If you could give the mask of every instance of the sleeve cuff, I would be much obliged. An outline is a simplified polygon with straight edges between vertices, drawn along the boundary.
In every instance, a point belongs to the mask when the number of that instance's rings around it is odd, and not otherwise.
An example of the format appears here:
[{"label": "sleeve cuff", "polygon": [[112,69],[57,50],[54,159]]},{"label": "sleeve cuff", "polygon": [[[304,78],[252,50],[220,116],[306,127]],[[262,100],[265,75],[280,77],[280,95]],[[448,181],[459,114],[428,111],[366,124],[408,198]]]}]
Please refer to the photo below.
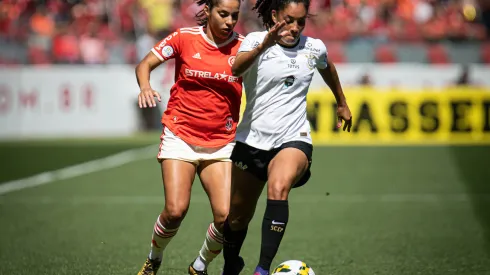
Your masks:
[{"label": "sleeve cuff", "polygon": [[160,53],[153,48],[152,47],[151,52],[156,55],[157,58],[161,61],[165,61],[164,59],[160,54]]}]

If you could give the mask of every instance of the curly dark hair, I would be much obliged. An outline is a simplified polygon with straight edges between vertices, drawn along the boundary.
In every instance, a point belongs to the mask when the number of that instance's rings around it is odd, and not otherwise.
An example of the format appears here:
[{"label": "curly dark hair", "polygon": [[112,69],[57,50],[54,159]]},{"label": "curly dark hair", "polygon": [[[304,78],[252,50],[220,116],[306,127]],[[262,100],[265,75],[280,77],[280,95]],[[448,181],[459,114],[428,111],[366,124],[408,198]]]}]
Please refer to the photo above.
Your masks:
[{"label": "curly dark hair", "polygon": [[255,6],[252,8],[258,13],[258,17],[262,19],[263,25],[268,29],[275,25],[275,24],[272,18],[272,10],[278,11],[284,9],[288,4],[293,3],[303,3],[308,11],[310,6],[310,0],[257,0]]}]

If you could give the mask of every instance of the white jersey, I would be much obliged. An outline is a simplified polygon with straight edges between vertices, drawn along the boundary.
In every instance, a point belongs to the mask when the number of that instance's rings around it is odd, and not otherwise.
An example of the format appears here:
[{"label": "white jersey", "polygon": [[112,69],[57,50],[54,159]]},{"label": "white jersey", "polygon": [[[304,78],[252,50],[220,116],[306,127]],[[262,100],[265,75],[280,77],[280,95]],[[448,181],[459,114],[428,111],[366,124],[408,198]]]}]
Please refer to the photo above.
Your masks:
[{"label": "white jersey", "polygon": [[[265,51],[258,57],[253,65],[242,75],[247,101],[246,108],[241,121],[237,129],[236,140],[262,150],[268,150],[279,147],[284,143],[291,141],[303,141],[311,144],[310,127],[306,111],[306,96],[316,68],[327,68],[327,50],[322,40],[301,36],[298,44],[294,47],[289,48],[276,44]],[[237,52],[250,51],[259,45],[264,39],[268,32],[253,32],[247,35]]]}]

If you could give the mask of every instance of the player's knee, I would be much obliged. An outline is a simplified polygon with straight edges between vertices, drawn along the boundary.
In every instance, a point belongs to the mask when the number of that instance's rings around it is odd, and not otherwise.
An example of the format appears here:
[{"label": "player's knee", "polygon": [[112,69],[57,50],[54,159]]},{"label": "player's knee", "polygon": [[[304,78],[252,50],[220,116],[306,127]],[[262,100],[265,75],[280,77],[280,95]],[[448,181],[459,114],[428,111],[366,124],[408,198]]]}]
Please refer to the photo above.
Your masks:
[{"label": "player's knee", "polygon": [[251,220],[245,217],[237,217],[237,218],[230,220],[228,220],[230,227],[233,230],[242,230],[246,228]]},{"label": "player's knee", "polygon": [[268,183],[268,199],[273,200],[287,200],[289,192],[293,182],[293,179],[291,179],[287,177],[278,177],[280,178],[270,179]]},{"label": "player's knee", "polygon": [[164,211],[165,217],[168,222],[179,222],[183,220],[187,212],[188,208],[186,205],[178,204],[167,204],[165,207]]},{"label": "player's knee", "polygon": [[213,220],[215,227],[219,230],[221,230],[223,227],[227,217],[227,213],[223,212],[224,213],[215,213],[214,216],[214,222]]},{"label": "player's knee", "polygon": [[241,230],[246,228],[252,219],[253,218],[253,214],[249,214],[241,213],[243,214],[234,213],[230,212],[231,215],[228,216],[228,222],[232,230]]}]

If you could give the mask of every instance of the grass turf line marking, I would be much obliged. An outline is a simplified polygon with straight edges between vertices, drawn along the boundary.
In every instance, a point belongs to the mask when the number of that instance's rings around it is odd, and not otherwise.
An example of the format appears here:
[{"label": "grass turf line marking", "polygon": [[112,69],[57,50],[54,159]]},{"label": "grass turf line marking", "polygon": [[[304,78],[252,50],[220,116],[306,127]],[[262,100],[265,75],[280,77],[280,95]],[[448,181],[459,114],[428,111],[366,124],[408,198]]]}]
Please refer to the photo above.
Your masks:
[{"label": "grass turf line marking", "polygon": [[11,181],[0,184],[0,196],[9,193],[58,181],[72,178],[96,172],[118,167],[136,161],[150,158],[155,155],[156,149],[154,145],[146,147],[128,150],[112,155],[103,158],[97,159],[52,171],[45,172],[29,177]]}]

